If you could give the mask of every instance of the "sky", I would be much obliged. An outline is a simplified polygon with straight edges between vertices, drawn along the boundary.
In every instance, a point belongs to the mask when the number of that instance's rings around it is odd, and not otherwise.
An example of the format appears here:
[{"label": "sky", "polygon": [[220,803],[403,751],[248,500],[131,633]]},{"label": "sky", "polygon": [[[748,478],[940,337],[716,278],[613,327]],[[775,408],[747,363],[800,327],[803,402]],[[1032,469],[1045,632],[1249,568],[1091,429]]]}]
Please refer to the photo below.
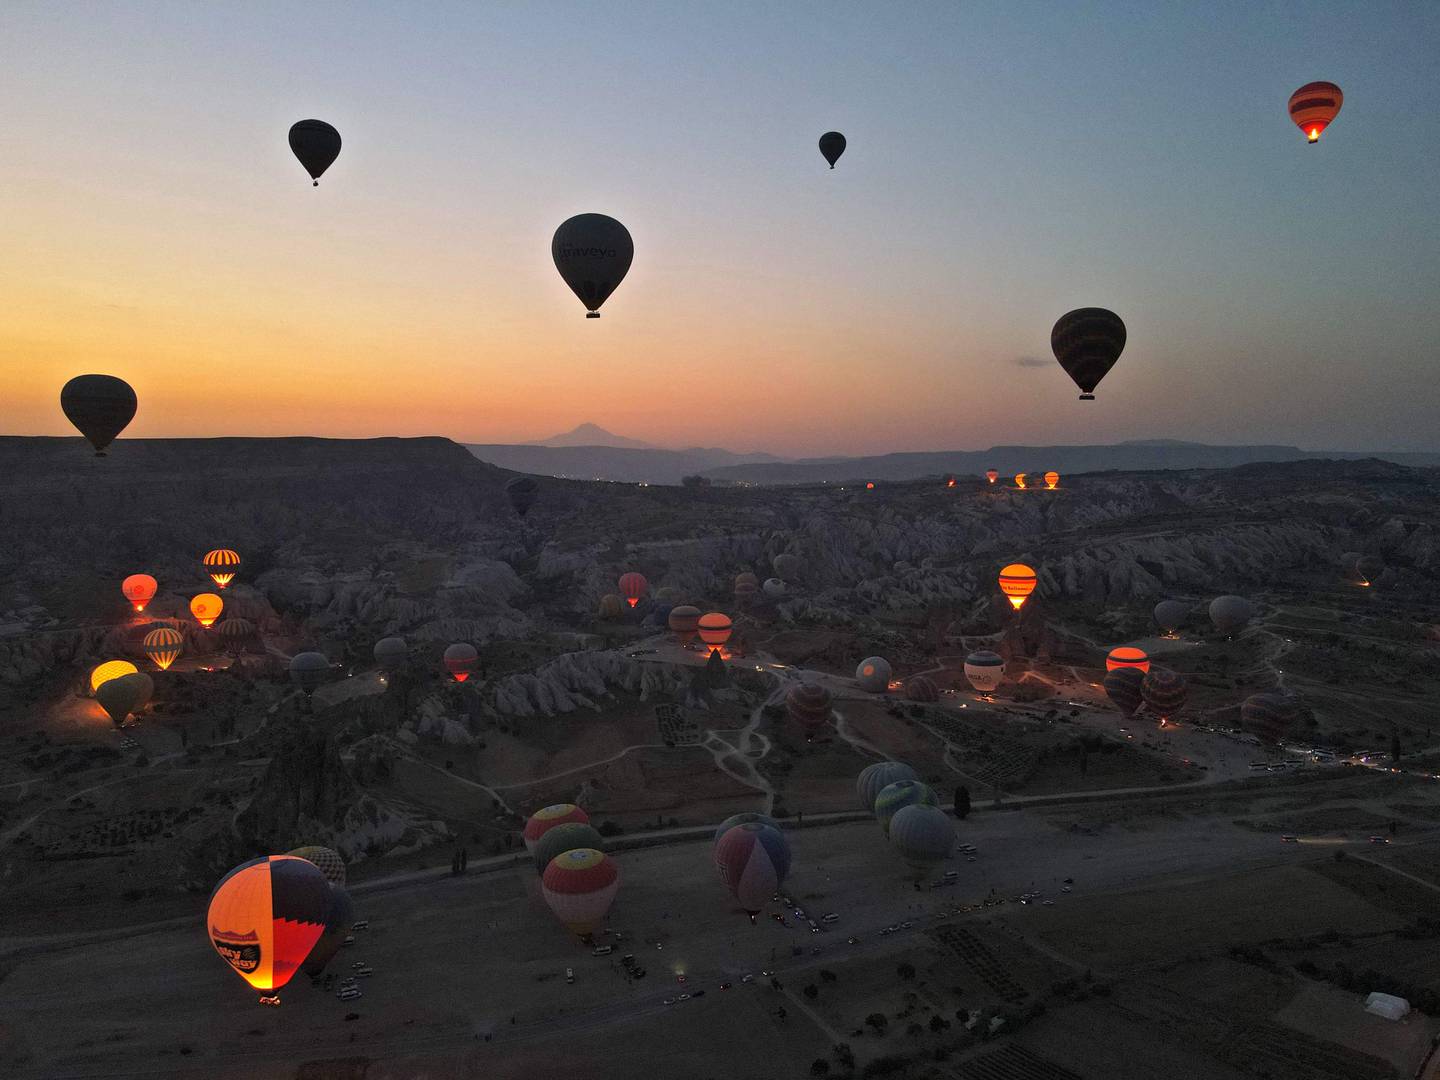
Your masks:
[{"label": "sky", "polygon": [[[0,371],[0,434],[73,434],[58,407],[58,389],[74,374],[103,371],[129,380],[141,402],[128,436],[295,435],[442,435],[464,442],[528,442],[588,421],[651,443],[807,455],[1172,438],[1340,449],[1440,450],[1440,147],[1431,105],[1440,35],[1437,3],[771,2],[71,4],[11,0],[0,6]],[[614,215],[635,237],[635,264],[593,321],[553,269],[548,243],[559,222],[581,211]],[[1050,356],[1049,328],[1064,311],[1093,304],[1121,314],[1130,343],[1088,404]],[[317,190],[288,151],[287,128],[308,116],[335,124],[345,147]],[[1315,147],[1285,113],[1291,91],[1321,78],[1345,89],[1344,109]],[[832,128],[850,143],[832,172],[815,145]]]}]

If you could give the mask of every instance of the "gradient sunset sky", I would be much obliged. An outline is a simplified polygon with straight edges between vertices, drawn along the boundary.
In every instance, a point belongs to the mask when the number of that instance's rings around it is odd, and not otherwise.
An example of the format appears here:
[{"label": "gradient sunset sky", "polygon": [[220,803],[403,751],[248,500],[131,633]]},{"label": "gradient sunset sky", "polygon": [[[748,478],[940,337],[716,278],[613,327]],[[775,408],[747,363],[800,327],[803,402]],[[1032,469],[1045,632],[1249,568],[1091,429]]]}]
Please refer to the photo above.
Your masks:
[{"label": "gradient sunset sky", "polygon": [[[1440,3],[734,3],[8,3],[0,7],[0,284],[0,433],[74,434],[57,408],[60,385],[82,371],[122,375],[141,397],[129,436],[437,434],[468,442],[526,442],[589,420],[648,442],[815,455],[1169,437],[1342,449],[1440,449],[1440,137],[1434,107]],[[633,270],[594,322],[556,275],[548,246],[556,224],[585,210],[619,217],[636,240]],[[1112,307],[1129,325],[1130,345],[1091,403],[1082,403],[1048,350],[1053,320],[1085,304]],[[285,144],[290,123],[312,116],[334,123],[345,140],[341,156],[315,190]],[[1315,148],[1285,115],[1289,93],[1317,78],[1343,86],[1345,107]],[[850,145],[832,173],[815,143],[833,127]]]}]

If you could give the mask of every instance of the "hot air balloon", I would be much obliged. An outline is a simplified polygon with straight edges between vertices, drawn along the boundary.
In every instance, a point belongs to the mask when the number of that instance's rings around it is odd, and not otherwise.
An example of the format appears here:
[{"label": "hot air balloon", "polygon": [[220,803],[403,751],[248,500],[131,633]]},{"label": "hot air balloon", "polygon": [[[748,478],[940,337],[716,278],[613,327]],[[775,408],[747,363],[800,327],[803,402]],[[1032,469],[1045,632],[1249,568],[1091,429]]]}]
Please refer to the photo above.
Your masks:
[{"label": "hot air balloon", "polygon": [[106,456],[106,448],[129,424],[137,411],[137,399],[134,391],[125,381],[111,375],[87,374],[71,378],[62,389],[60,399],[62,412],[92,445],[97,456]]},{"label": "hot air balloon", "polygon": [[530,853],[535,863],[537,873],[542,875],[553,859],[567,851],[585,848],[603,850],[604,842],[600,834],[589,824],[577,821],[569,821],[551,827],[530,846]]},{"label": "hot air balloon", "polygon": [[443,656],[443,666],[457,683],[463,683],[468,679],[478,660],[478,653],[474,646],[466,642],[452,643],[445,650]]},{"label": "hot air balloon", "polygon": [[344,886],[347,882],[347,874],[346,865],[341,855],[332,848],[319,845],[307,845],[288,851],[288,855],[307,860],[317,867],[332,885]]},{"label": "hot air balloon", "polygon": [[225,604],[219,595],[211,593],[203,593],[193,597],[190,603],[190,610],[202,627],[210,627],[220,615]]},{"label": "hot air balloon", "polygon": [[735,826],[723,833],[715,843],[713,851],[714,861],[723,883],[754,922],[758,913],[778,889],[788,872],[791,860],[789,844],[783,833],[767,825],[753,822]]},{"label": "hot air balloon", "polygon": [[876,486],[873,481],[867,481],[865,486],[867,490],[874,490]]},{"label": "hot air balloon", "polygon": [[106,682],[139,671],[135,664],[126,660],[116,659],[103,662],[92,669],[89,680],[91,692],[95,692]]},{"label": "hot air balloon", "polygon": [[724,646],[730,639],[732,632],[732,621],[728,615],[720,612],[711,612],[701,616],[698,622],[698,632],[702,641],[713,650]]},{"label": "hot air balloon", "polygon": [[1295,91],[1289,99],[1288,110],[1291,120],[1305,133],[1308,143],[1313,144],[1318,141],[1322,132],[1335,118],[1343,105],[1343,93],[1337,85],[1326,81],[1318,81],[1306,84]]},{"label": "hot air balloon", "polygon": [[1174,600],[1163,600],[1156,605],[1153,612],[1154,621],[1167,635],[1176,633],[1189,617],[1191,605],[1185,602]]},{"label": "hot air balloon", "polygon": [[325,968],[342,947],[355,917],[353,902],[345,888],[332,882],[330,886],[331,900],[323,931],[306,958],[302,966],[304,972],[313,978],[322,974]]},{"label": "hot air balloon", "polygon": [[986,471],[985,475],[988,483],[993,485],[997,482],[999,474],[998,470],[991,468]]},{"label": "hot air balloon", "polygon": [[1057,471],[1051,470],[1044,473],[1044,481],[1047,489],[1052,490],[1056,489],[1058,485],[1060,477]]},{"label": "hot air balloon", "polygon": [[246,619],[238,617],[230,617],[218,623],[216,630],[227,648],[238,650],[249,639],[255,634],[255,627],[253,623]]},{"label": "hot air balloon", "polygon": [[701,613],[698,608],[688,605],[681,605],[672,609],[667,620],[669,628],[676,636],[679,642],[683,645],[692,640],[698,629]]},{"label": "hot air balloon", "polygon": [[1374,583],[1384,572],[1386,567],[1383,558],[1373,555],[1365,555],[1356,559],[1354,566],[1361,583],[1368,586]]},{"label": "hot air balloon", "polygon": [[989,650],[977,650],[966,657],[963,670],[968,680],[976,691],[985,694],[992,694],[1004,678],[1005,662],[999,654]]},{"label": "hot air balloon", "polygon": [[833,704],[832,694],[828,689],[817,684],[801,682],[790,686],[785,695],[785,704],[788,715],[809,734],[822,727],[829,721]]},{"label": "hot air balloon", "polygon": [[873,693],[882,693],[887,692],[892,672],[891,665],[882,657],[872,656],[860,661],[855,671],[855,680],[862,691]]},{"label": "hot air balloon", "polygon": [[772,565],[777,575],[784,581],[793,581],[799,578],[803,570],[803,562],[799,556],[792,553],[785,552],[776,555],[772,561]]},{"label": "hot air balloon", "polygon": [[1037,582],[1036,572],[1031,568],[1023,564],[1016,563],[1005,566],[1000,572],[998,579],[999,586],[1002,592],[1009,600],[1015,610],[1019,610],[1034,590]]},{"label": "hot air balloon", "polygon": [[600,619],[613,620],[621,618],[626,609],[625,600],[617,594],[610,593],[602,596],[597,606],[597,615]]},{"label": "hot air balloon", "polygon": [[749,823],[758,823],[769,826],[777,831],[781,831],[781,827],[778,821],[771,816],[760,812],[741,812],[726,818],[717,828],[712,840],[717,841],[730,829],[738,825]]},{"label": "hot air balloon", "polygon": [[1025,489],[1027,485],[1027,478],[1024,472],[1015,474],[1014,479],[1016,488],[1021,489]]},{"label": "hot air balloon", "polygon": [[216,549],[210,551],[203,557],[202,564],[204,570],[219,588],[224,589],[234,579],[241,565],[241,557],[232,549]]},{"label": "hot air balloon", "polygon": [[1188,695],[1188,685],[1183,675],[1170,669],[1153,665],[1141,682],[1141,695],[1147,707],[1164,722],[1168,720],[1183,708]]},{"label": "hot air balloon", "polygon": [[1234,595],[1223,595],[1212,601],[1209,606],[1209,614],[1212,622],[1218,631],[1230,635],[1244,627],[1254,615],[1254,607],[1247,599]]},{"label": "hot air balloon", "polygon": [[1150,668],[1150,661],[1147,653],[1137,647],[1127,646],[1117,646],[1110,651],[1106,660],[1106,668],[1107,672],[1123,667],[1134,667],[1146,673]]},{"label": "hot air balloon", "polygon": [[1051,338],[1052,351],[1060,365],[1081,390],[1080,400],[1093,400],[1095,388],[1117,361],[1126,344],[1126,328],[1119,316],[1103,308],[1080,308],[1063,315],[1053,326]]},{"label": "hot air balloon", "polygon": [[778,599],[786,595],[787,590],[785,584],[781,579],[772,577],[765,580],[762,586],[762,590],[766,596],[772,599]]},{"label": "hot air balloon", "polygon": [[918,874],[924,874],[949,857],[955,842],[954,827],[948,815],[936,806],[921,804],[914,804],[901,807],[890,820],[888,834],[891,843],[910,867]]},{"label": "hot air balloon", "polygon": [[633,241],[625,225],[603,214],[588,213],[569,218],[558,227],[552,240],[552,257],[562,278],[587,308],[586,318],[599,318],[599,309],[625,277],[633,258]]},{"label": "hot air balloon", "polygon": [[122,581],[122,592],[125,597],[133,606],[136,612],[142,612],[158,590],[158,584],[155,578],[147,574],[132,574]]},{"label": "hot air balloon", "polygon": [[107,680],[96,689],[95,696],[97,701],[117,726],[122,726],[125,720],[131,713],[143,708],[153,694],[154,684],[149,675],[133,672]]},{"label": "hot air balloon", "polygon": [[312,186],[318,186],[318,180],[336,159],[341,149],[341,137],[337,130],[326,122],[314,119],[298,121],[290,128],[288,138],[291,150],[312,178]]},{"label": "hot air balloon", "polygon": [[527,850],[533,851],[535,843],[551,829],[563,824],[572,823],[588,824],[590,819],[588,814],[579,806],[569,803],[560,803],[547,806],[533,813],[527,821],[522,836]]},{"label": "hot air balloon", "polygon": [[1298,722],[1301,710],[1298,702],[1295,698],[1283,693],[1260,693],[1247,698],[1241,705],[1242,726],[1247,731],[1256,735],[1262,743],[1269,745],[1279,744]]},{"label": "hot air balloon", "polygon": [[939,689],[934,680],[924,675],[916,675],[906,680],[904,688],[905,696],[909,701],[932,703],[939,701]]},{"label": "hot air balloon", "polygon": [[833,170],[836,162],[846,149],[846,140],[842,133],[835,131],[828,131],[819,138],[819,147],[820,151],[829,164],[831,170]]},{"label": "hot air balloon", "polygon": [[403,637],[391,636],[379,640],[374,647],[373,654],[375,660],[382,670],[392,673],[401,669],[408,659],[408,645]]},{"label": "hot air balloon", "polygon": [[668,604],[673,608],[681,598],[680,590],[672,586],[662,586],[654,591],[653,596],[655,600],[664,602]]},{"label": "hot air balloon", "polygon": [[308,697],[327,679],[330,669],[329,659],[322,652],[306,651],[295,654],[290,661],[289,670],[292,680]]},{"label": "hot air balloon", "polygon": [[946,478],[946,488],[956,488],[958,481],[953,475]]},{"label": "hot air balloon", "polygon": [[334,902],[332,888],[318,868],[306,860],[292,856],[280,855],[258,858],[235,868],[218,883],[210,899],[206,923],[212,946],[251,986],[267,995],[271,1004],[279,1001],[272,993],[284,986],[299,969],[323,933]]},{"label": "hot air balloon", "polygon": [[521,518],[525,517],[528,511],[537,499],[539,492],[539,485],[534,478],[527,476],[519,476],[508,481],[505,486],[505,494],[511,506]]},{"label": "hot air balloon", "polygon": [[932,789],[927,785],[917,780],[902,780],[890,784],[880,790],[873,805],[873,813],[888,837],[891,821],[896,813],[905,806],[920,805],[938,806],[938,800]]},{"label": "hot air balloon", "polygon": [[748,605],[752,601],[759,589],[758,579],[754,573],[745,572],[736,576],[733,587],[736,600],[741,605]]},{"label": "hot air balloon", "polygon": [[1142,686],[1147,674],[1136,667],[1121,667],[1107,673],[1103,681],[1104,690],[1112,702],[1125,717],[1132,716],[1143,702]]},{"label": "hot air balloon", "polygon": [[871,764],[861,771],[857,778],[856,789],[861,808],[870,813],[874,813],[876,799],[881,791],[893,783],[918,780],[918,776],[913,768],[906,764],[894,761],[884,761]]},{"label": "hot air balloon", "polygon": [[143,640],[143,651],[155,664],[159,670],[167,670],[179,656],[183,649],[183,636],[177,629],[167,626],[162,626],[148,632]]},{"label": "hot air balloon", "polygon": [[582,939],[587,939],[599,928],[613,903],[619,885],[619,872],[615,862],[597,849],[582,848],[565,852],[553,859],[542,875],[542,892],[552,911],[565,926]]},{"label": "hot air balloon", "polygon": [[617,584],[621,596],[625,598],[631,608],[635,607],[648,591],[648,583],[646,578],[638,572],[627,572],[620,577]]}]

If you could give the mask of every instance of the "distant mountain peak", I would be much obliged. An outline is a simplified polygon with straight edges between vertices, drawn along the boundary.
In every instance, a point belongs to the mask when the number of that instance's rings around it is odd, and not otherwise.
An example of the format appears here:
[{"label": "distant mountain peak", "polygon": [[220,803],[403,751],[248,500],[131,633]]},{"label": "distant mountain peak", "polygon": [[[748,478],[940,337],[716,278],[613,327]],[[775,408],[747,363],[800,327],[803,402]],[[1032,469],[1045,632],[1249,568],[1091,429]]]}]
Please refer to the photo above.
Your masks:
[{"label": "distant mountain peak", "polygon": [[539,441],[536,445],[551,447],[573,447],[592,446],[639,449],[653,449],[651,444],[614,434],[591,422],[584,422],[567,432],[561,433]]}]

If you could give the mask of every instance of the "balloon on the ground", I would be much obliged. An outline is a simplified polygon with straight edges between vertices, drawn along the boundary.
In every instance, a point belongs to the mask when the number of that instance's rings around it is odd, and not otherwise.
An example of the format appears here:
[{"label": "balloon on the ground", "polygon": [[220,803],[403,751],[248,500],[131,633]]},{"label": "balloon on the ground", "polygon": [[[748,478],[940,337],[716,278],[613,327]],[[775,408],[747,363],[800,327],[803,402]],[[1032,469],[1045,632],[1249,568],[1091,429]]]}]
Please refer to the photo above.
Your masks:
[{"label": "balloon on the ground", "polygon": [[302,965],[304,973],[313,977],[322,974],[325,968],[342,947],[354,920],[354,905],[344,886],[331,881],[331,903],[323,931]]},{"label": "balloon on the ground", "polygon": [[1021,608],[1036,587],[1037,581],[1036,571],[1024,564],[1014,563],[1006,566],[999,572],[998,583],[1002,592],[1017,611]]},{"label": "balloon on the ground", "polygon": [[1138,647],[1128,646],[1118,646],[1109,651],[1106,660],[1106,668],[1107,672],[1124,667],[1133,667],[1145,672],[1150,669],[1150,660],[1147,653]]},{"label": "balloon on the ground", "polygon": [[103,662],[92,669],[89,679],[91,693],[95,692],[106,682],[138,671],[137,665],[127,660],[115,659]]},{"label": "balloon on the ground", "polygon": [[881,790],[894,783],[910,780],[918,780],[918,775],[912,767],[905,763],[893,761],[884,761],[871,764],[861,771],[857,778],[856,788],[860,806],[867,812],[874,814],[876,800]]},{"label": "balloon on the ground", "polygon": [[1001,655],[989,650],[978,650],[968,655],[964,662],[964,674],[976,692],[991,694],[997,689],[1004,677],[1005,663]]},{"label": "balloon on the ground", "polygon": [[136,612],[142,612],[157,592],[158,584],[153,576],[146,574],[132,574],[124,579],[122,583],[122,592],[125,597],[133,606]]},{"label": "balloon on the ground", "polygon": [[1222,633],[1231,634],[1243,628],[1253,617],[1255,613],[1254,607],[1248,599],[1234,595],[1223,595],[1212,601],[1209,606],[1209,614],[1214,627]]},{"label": "balloon on the ground", "polygon": [[97,701],[116,725],[120,726],[131,713],[143,708],[153,694],[154,684],[151,676],[133,671],[115,678],[109,679],[97,688],[95,694]]},{"label": "balloon on the ground", "polygon": [[162,626],[148,632],[144,637],[142,647],[146,656],[154,662],[158,669],[163,671],[168,669],[180,655],[183,650],[183,636],[177,629],[167,626]]},{"label": "balloon on the ground", "polygon": [[779,578],[772,577],[766,579],[762,585],[762,589],[765,595],[772,599],[778,599],[786,595],[787,590],[784,581]]},{"label": "balloon on the ground", "polygon": [[755,811],[734,814],[724,820],[717,828],[713,839],[717,841],[728,830],[738,825],[750,823],[758,823],[770,826],[776,830],[781,832],[781,827],[777,819],[767,814]]},{"label": "balloon on the ground", "polygon": [[255,989],[268,992],[282,988],[299,969],[322,934],[332,909],[333,892],[330,884],[311,862],[292,856],[280,855],[258,858],[234,868],[219,882],[210,898],[207,915],[208,936],[216,952]]},{"label": "balloon on the ground", "polygon": [[542,874],[542,892],[547,903],[560,921],[577,936],[587,938],[600,928],[613,903],[619,885],[619,871],[614,861],[597,849],[582,848],[565,852],[554,858]]},{"label": "balloon on the ground", "polygon": [[668,627],[682,645],[687,643],[695,637],[701,617],[700,609],[690,605],[679,605],[672,609],[667,620]]},{"label": "balloon on the ground", "polygon": [[597,615],[600,619],[609,620],[620,619],[627,608],[624,599],[617,594],[609,593],[602,596],[597,606]]},{"label": "balloon on the ground", "polygon": [[192,614],[200,625],[208,628],[218,619],[224,607],[224,601],[218,594],[210,593],[202,593],[192,598],[189,605]]},{"label": "balloon on the ground", "polygon": [[1166,633],[1175,633],[1183,626],[1188,619],[1192,607],[1189,603],[1177,600],[1163,600],[1156,605],[1153,611],[1153,618],[1157,625]]},{"label": "balloon on the ground", "polygon": [[1343,93],[1336,84],[1326,81],[1317,81],[1306,84],[1295,91],[1288,101],[1288,111],[1291,119],[1304,134],[1311,145],[1318,142],[1321,134],[1335,118],[1343,104]]},{"label": "balloon on the ground", "polygon": [[1142,686],[1147,673],[1135,667],[1121,667],[1107,673],[1103,681],[1104,690],[1112,702],[1125,717],[1132,716],[1143,702]]},{"label": "balloon on the ground", "polygon": [[889,662],[878,656],[872,656],[861,661],[855,672],[855,679],[861,690],[872,693],[887,692],[892,672]]},{"label": "balloon on the ground", "polygon": [[939,689],[934,680],[924,675],[915,675],[906,680],[904,690],[907,699],[916,702],[931,703],[939,701]]},{"label": "balloon on the ground", "polygon": [[1356,559],[1354,567],[1362,583],[1368,585],[1373,583],[1384,573],[1386,566],[1384,559],[1375,555],[1365,555]]},{"label": "balloon on the ground", "polygon": [[814,732],[829,722],[833,706],[833,694],[825,687],[815,683],[800,682],[789,687],[785,696],[786,710],[791,719],[808,732]]},{"label": "balloon on the ground", "polygon": [[306,651],[295,654],[290,661],[289,672],[296,686],[309,696],[327,679],[330,671],[330,661],[325,654],[314,651]]},{"label": "balloon on the ground", "polygon": [[87,374],[74,377],[65,384],[60,395],[61,408],[67,418],[91,444],[98,456],[106,456],[106,449],[134,418],[138,403],[134,390],[123,380],[113,376],[100,374]]},{"label": "balloon on the ground", "polygon": [[508,481],[505,486],[505,494],[511,506],[516,512],[523,519],[538,497],[540,487],[534,478],[527,476],[519,476]]},{"label": "balloon on the ground", "polygon": [[713,851],[714,862],[725,886],[754,921],[755,917],[778,889],[786,876],[791,862],[791,854],[788,841],[783,833],[767,825],[753,822],[734,826],[716,840]]},{"label": "balloon on the ground", "polygon": [[527,850],[533,851],[534,844],[551,829],[567,823],[589,824],[589,815],[580,807],[571,803],[557,803],[542,808],[534,812],[528,819],[523,831],[522,837]]},{"label": "balloon on the ground", "polygon": [[1281,693],[1272,692],[1252,695],[1241,704],[1242,727],[1257,736],[1262,743],[1269,745],[1279,744],[1295,727],[1299,720],[1301,711],[1299,703],[1294,697]]},{"label": "balloon on the ground", "polygon": [[727,614],[719,612],[711,612],[701,616],[698,622],[698,632],[701,639],[706,645],[713,649],[722,647],[728,642],[732,634],[733,627],[731,618]]},{"label": "balloon on the ground", "polygon": [[535,864],[537,874],[542,874],[553,859],[567,851],[585,848],[604,850],[604,842],[599,832],[588,823],[576,821],[567,821],[549,828],[530,846],[530,853]]},{"label": "balloon on the ground", "polygon": [[318,186],[318,180],[336,159],[341,149],[341,138],[337,130],[330,124],[316,119],[307,119],[294,123],[289,131],[288,139],[291,150],[312,179],[313,186]]},{"label": "balloon on the ground", "polygon": [[938,798],[929,786],[917,780],[902,780],[890,784],[880,790],[876,798],[873,809],[874,816],[888,837],[891,822],[895,814],[905,806],[918,805],[938,806]]},{"label": "balloon on the ground", "polygon": [[347,883],[346,865],[342,856],[332,848],[320,845],[307,845],[288,851],[288,855],[307,860],[316,866],[330,883],[343,886]]},{"label": "balloon on the ground", "polygon": [[1188,683],[1182,674],[1155,664],[1145,675],[1141,685],[1141,695],[1147,707],[1163,721],[1168,720],[1183,708],[1188,696]]},{"label": "balloon on the ground", "polygon": [[588,213],[569,218],[558,227],[552,240],[552,257],[562,278],[587,308],[586,318],[599,318],[599,309],[624,279],[633,259],[633,241],[627,229],[619,221],[602,214]]},{"label": "balloon on the ground", "polygon": [[889,821],[889,840],[908,865],[918,873],[927,872],[950,856],[955,840],[954,826],[949,816],[937,806],[922,804],[912,804],[900,808]]},{"label": "balloon on the ground", "polygon": [[736,600],[743,605],[748,604],[754,597],[758,591],[759,585],[756,575],[750,572],[743,572],[734,579],[733,589]]},{"label": "balloon on the ground", "polygon": [[374,647],[373,652],[374,659],[381,669],[387,672],[394,672],[400,669],[406,662],[408,658],[408,645],[403,637],[391,636],[379,640]]},{"label": "balloon on the ground", "polygon": [[448,646],[443,655],[443,663],[446,670],[456,682],[465,682],[473,671],[478,660],[478,651],[469,642],[457,642]]},{"label": "balloon on the ground", "polygon": [[646,578],[638,572],[629,572],[622,575],[618,580],[618,588],[621,595],[628,603],[631,608],[636,607],[640,599],[644,597],[648,589],[648,583]]},{"label": "balloon on the ground", "polygon": [[1080,400],[1093,400],[1095,388],[1117,361],[1126,344],[1127,336],[1126,327],[1118,315],[1106,309],[1093,307],[1073,310],[1062,316],[1052,328],[1051,343],[1053,352],[1062,369],[1069,375],[1081,391]]},{"label": "balloon on the ground", "polygon": [[235,577],[241,567],[241,557],[232,549],[216,549],[208,552],[202,559],[202,566],[219,588],[224,589]]},{"label": "balloon on the ground", "polygon": [[828,131],[820,136],[818,144],[820,151],[832,170],[840,157],[846,149],[846,139],[842,133],[835,131]]}]

